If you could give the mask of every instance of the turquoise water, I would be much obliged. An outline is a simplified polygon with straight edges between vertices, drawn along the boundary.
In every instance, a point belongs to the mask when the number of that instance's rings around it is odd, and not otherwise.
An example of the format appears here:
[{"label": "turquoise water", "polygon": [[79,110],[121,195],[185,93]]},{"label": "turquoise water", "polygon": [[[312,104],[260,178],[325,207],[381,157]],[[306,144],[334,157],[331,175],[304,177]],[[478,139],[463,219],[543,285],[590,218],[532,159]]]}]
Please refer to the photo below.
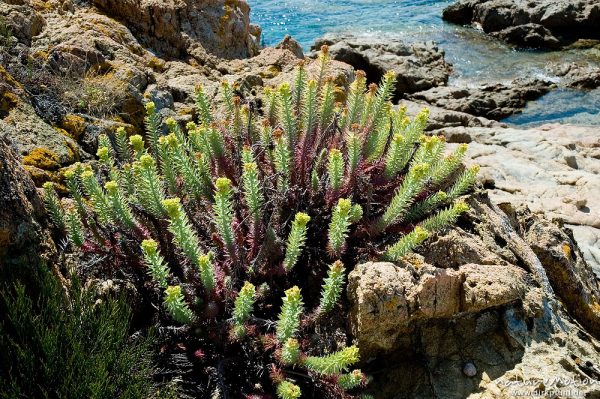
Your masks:
[{"label": "turquoise water", "polygon": [[[249,0],[252,9],[251,20],[263,27],[263,40],[265,45],[274,45],[287,34],[298,40],[307,52],[317,38],[329,32],[349,32],[354,34],[399,38],[408,42],[434,40],[446,51],[446,58],[455,68],[450,83],[470,85],[488,81],[508,82],[518,77],[527,76],[555,79],[549,66],[569,62],[584,62],[600,64],[600,49],[562,51],[558,52],[518,51],[473,29],[446,23],[441,19],[442,10],[453,1],[401,0]],[[576,123],[600,125],[600,106],[593,105],[600,97],[600,91],[586,92],[567,90],[556,94],[552,93],[533,103],[525,111],[522,118],[512,117],[507,122],[528,125],[562,121]]]}]

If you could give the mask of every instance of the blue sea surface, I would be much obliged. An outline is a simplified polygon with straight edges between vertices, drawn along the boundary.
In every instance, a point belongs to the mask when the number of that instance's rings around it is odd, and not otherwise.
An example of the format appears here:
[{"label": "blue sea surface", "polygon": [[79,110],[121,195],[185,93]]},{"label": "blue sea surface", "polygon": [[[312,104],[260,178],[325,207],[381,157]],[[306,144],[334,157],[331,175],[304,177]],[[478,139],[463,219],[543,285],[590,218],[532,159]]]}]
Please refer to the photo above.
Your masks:
[{"label": "blue sea surface", "polygon": [[[600,49],[593,49],[552,52],[542,51],[519,51],[470,27],[463,27],[444,22],[441,17],[443,9],[454,1],[447,0],[287,0],[249,0],[251,7],[251,20],[262,27],[264,45],[275,45],[287,34],[296,38],[307,52],[316,39],[330,32],[398,38],[407,41],[436,41],[446,52],[446,59],[455,67],[450,84],[475,85],[485,82],[510,82],[516,78],[525,76],[559,80],[552,73],[552,66],[572,62],[584,62],[600,64]],[[530,103],[524,113],[507,119],[508,123],[528,125],[537,125],[549,122],[558,122],[600,125],[600,95],[598,90],[588,92],[573,90],[552,91],[541,99]]]}]

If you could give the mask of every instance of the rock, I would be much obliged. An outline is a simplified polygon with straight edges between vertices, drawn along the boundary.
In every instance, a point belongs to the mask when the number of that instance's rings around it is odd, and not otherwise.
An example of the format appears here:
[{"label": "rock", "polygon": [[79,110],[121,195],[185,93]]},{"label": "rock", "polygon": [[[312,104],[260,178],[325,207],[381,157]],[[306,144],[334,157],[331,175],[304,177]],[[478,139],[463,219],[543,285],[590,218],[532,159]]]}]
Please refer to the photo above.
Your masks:
[{"label": "rock", "polygon": [[509,27],[496,32],[491,33],[491,35],[509,43],[518,43],[521,47],[536,48],[540,47],[555,48],[561,48],[561,43],[548,29],[541,25],[531,23],[527,24]]},{"label": "rock", "polygon": [[4,1],[0,3],[0,17],[5,27],[6,31],[12,33],[10,34],[18,39],[22,44],[30,45],[32,38],[40,33],[44,27],[46,23],[42,15],[30,6],[29,1],[14,1]]},{"label": "rock", "polygon": [[45,222],[45,208],[29,175],[23,168],[16,152],[5,133],[0,138],[0,268],[12,264],[23,264],[30,263],[37,264],[43,259],[47,260],[54,256],[55,249]]},{"label": "rock", "polygon": [[[381,398],[413,397],[478,398],[514,397],[515,380],[531,382],[522,388],[528,392],[535,390],[536,382],[544,378],[548,387],[561,388],[547,379],[570,378],[597,372],[599,342],[577,323],[581,323],[593,334],[599,334],[597,308],[598,286],[590,268],[581,258],[577,246],[558,225],[532,214],[524,207],[496,206],[483,196],[476,196],[468,200],[472,210],[462,217],[454,228],[427,241],[418,252],[395,265],[388,263],[367,263],[356,267],[349,275],[348,296],[351,306],[351,326],[362,355],[371,362],[363,370],[377,370],[370,385],[372,393]],[[595,388],[583,385],[580,390],[593,393]],[[565,253],[565,242],[571,248]]]},{"label": "rock", "polygon": [[282,41],[275,46],[275,48],[280,49],[286,49],[292,52],[297,58],[302,59],[304,58],[303,50],[300,44],[294,39],[290,35],[286,35]]},{"label": "rock", "polygon": [[570,312],[592,332],[600,330],[600,288],[598,281],[591,268],[587,264],[571,235],[546,220],[534,217],[526,206],[516,207],[503,207],[505,212],[518,223],[515,227],[532,249],[543,264],[552,286]]},{"label": "rock", "polygon": [[[449,128],[442,131],[449,141],[470,142],[467,158],[469,163],[475,163],[481,166],[480,176],[485,182],[492,200],[498,203],[527,204],[535,214],[547,214],[550,218],[561,220],[569,227],[575,226],[575,239],[580,243],[584,258],[594,269],[596,274],[600,274],[600,264],[598,254],[593,244],[600,235],[600,141],[595,128],[564,125],[546,125],[541,127],[524,130],[509,128]],[[574,162],[578,169],[572,168]]]},{"label": "rock", "polygon": [[540,0],[461,0],[446,8],[443,13],[443,18],[448,21],[464,25],[469,24],[480,26],[486,32],[518,46],[555,48],[564,46],[580,38],[587,39],[598,38],[597,26],[600,22],[600,4],[595,0],[577,0],[573,1],[563,0],[554,1]]},{"label": "rock", "polygon": [[600,87],[600,68],[588,64],[571,63],[567,64],[561,64],[557,66],[550,66],[550,71],[556,75],[561,77],[561,83],[566,86],[578,89],[594,89]]},{"label": "rock", "polygon": [[538,98],[550,91],[552,84],[537,79],[529,80],[517,79],[509,85],[500,83],[484,85],[476,88],[468,87],[463,88],[450,86],[437,87],[410,95],[410,100],[421,101],[435,105],[441,108],[465,113],[490,119],[499,120],[518,112],[525,107],[527,102]]},{"label": "rock", "polygon": [[397,99],[408,93],[412,93],[425,90],[446,84],[452,69],[451,65],[446,62],[444,58],[445,53],[433,42],[406,44],[396,39],[380,39],[361,37],[328,35],[316,41],[312,48],[314,50],[320,49],[322,45],[328,45],[332,58],[346,63],[366,72],[368,81],[378,83],[385,72],[392,71],[397,74],[396,95]]},{"label": "rock", "polygon": [[483,126],[487,127],[500,126],[505,126],[498,122],[484,118],[461,112],[449,110],[428,104],[420,103],[408,100],[402,100],[399,105],[406,107],[406,112],[409,117],[413,118],[426,106],[430,111],[428,123],[426,129],[427,131],[441,129],[448,127],[467,126]]},{"label": "rock", "polygon": [[421,265],[417,268],[407,263],[396,265],[389,263],[370,263],[358,265],[348,276],[348,293],[351,306],[351,317],[352,331],[365,358],[381,352],[390,352],[397,348],[397,342],[400,335],[407,333],[420,321],[434,319],[449,319],[462,312],[475,312],[513,302],[524,298],[526,284],[523,270],[511,266],[483,265],[470,264],[461,266],[458,270],[435,267],[427,264]]},{"label": "rock", "polygon": [[245,0],[230,1],[226,0],[185,0],[181,1],[171,0],[93,0],[94,4],[100,7],[110,16],[121,19],[135,31],[138,38],[164,55],[175,57],[181,57],[187,54],[202,59],[207,53],[222,58],[245,58],[256,54],[258,50],[260,31],[250,25],[249,18],[250,9]]},{"label": "rock", "polygon": [[[237,84],[248,93],[255,87],[254,94],[260,96],[262,90],[256,90],[257,86],[276,86],[282,83],[293,81],[296,72],[296,68],[300,62],[304,62],[309,79],[318,79],[320,68],[320,62],[316,59],[302,59],[290,49],[284,48],[272,48],[268,47],[260,51],[260,55],[244,60],[233,60],[224,65],[225,71],[224,79]],[[354,69],[349,65],[343,62],[332,60],[329,65],[324,78],[331,78],[336,85],[346,89],[354,79]]]},{"label": "rock", "polygon": [[[34,153],[42,151],[52,153],[55,158],[58,166],[66,166],[80,159],[82,154],[79,153],[77,144],[72,138],[67,135],[62,133],[49,125],[37,116],[32,106],[21,99],[16,106],[9,112],[7,116],[0,120],[0,126],[2,131],[9,134],[20,154],[31,159],[29,164],[34,165],[36,156]],[[42,155],[39,160],[41,163],[45,162]]]}]

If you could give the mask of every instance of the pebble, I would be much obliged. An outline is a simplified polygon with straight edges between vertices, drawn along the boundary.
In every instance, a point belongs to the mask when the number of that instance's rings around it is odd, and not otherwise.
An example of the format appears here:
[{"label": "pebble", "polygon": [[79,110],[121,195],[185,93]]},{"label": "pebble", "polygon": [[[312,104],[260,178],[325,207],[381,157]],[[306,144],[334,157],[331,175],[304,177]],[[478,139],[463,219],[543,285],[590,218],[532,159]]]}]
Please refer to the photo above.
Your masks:
[{"label": "pebble", "polygon": [[476,375],[477,374],[477,370],[474,364],[470,362],[469,362],[465,364],[463,368],[463,373],[468,377],[472,377]]}]

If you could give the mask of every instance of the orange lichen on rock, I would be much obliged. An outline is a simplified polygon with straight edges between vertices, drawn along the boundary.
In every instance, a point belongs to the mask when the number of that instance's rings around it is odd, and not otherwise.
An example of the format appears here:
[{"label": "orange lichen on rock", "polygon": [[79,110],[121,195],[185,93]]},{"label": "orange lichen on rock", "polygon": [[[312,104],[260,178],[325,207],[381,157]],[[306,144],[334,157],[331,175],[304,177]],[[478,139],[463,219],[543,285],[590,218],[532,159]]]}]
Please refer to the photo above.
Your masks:
[{"label": "orange lichen on rock", "polygon": [[60,127],[72,138],[77,141],[82,134],[85,130],[85,120],[81,117],[77,115],[69,114],[63,118],[62,122]]},{"label": "orange lichen on rock", "polygon": [[44,170],[49,171],[57,171],[60,167],[60,163],[59,158],[57,154],[43,147],[39,147],[34,149],[27,155],[23,157],[23,161],[24,165],[31,166]]}]

